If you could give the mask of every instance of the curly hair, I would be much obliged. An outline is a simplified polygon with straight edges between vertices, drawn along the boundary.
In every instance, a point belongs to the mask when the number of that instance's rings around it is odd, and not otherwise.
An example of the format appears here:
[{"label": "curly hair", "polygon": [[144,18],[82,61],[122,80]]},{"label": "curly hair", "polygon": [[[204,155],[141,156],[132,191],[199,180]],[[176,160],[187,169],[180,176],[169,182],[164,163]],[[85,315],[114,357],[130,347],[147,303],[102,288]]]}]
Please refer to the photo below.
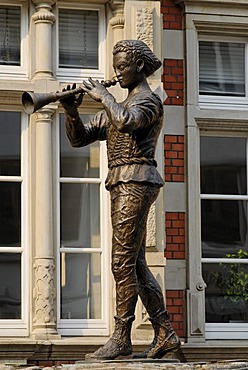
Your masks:
[{"label": "curly hair", "polygon": [[145,63],[144,68],[144,72],[146,75],[148,77],[154,73],[161,65],[161,62],[144,42],[140,40],[121,40],[123,41],[118,41],[115,45],[113,49],[113,55],[117,54],[119,52],[125,52],[131,55],[132,61],[136,62],[138,59],[142,59]]}]

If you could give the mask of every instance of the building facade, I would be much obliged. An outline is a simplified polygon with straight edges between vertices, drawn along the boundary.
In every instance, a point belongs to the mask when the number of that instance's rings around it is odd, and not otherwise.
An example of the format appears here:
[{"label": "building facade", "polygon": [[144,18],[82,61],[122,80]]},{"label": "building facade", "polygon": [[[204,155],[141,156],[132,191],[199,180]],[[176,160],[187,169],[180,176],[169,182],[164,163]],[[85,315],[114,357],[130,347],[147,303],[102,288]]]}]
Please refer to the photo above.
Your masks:
[{"label": "building facade", "polygon": [[[111,226],[109,215],[109,195],[104,186],[107,171],[105,142],[97,143],[86,148],[71,148],[65,136],[63,110],[58,102],[48,104],[31,115],[26,114],[21,103],[22,92],[27,91],[41,94],[60,91],[68,85],[90,77],[101,80],[113,77],[111,51],[117,40],[139,38],[146,42],[163,62],[161,70],[149,78],[149,82],[164,102],[164,126],[157,150],[158,167],[165,180],[165,186],[149,215],[147,242],[147,261],[163,288],[172,323],[185,345],[176,356],[184,361],[226,358],[243,358],[248,348],[247,285],[248,270],[247,229],[247,132],[248,124],[247,115],[248,5],[246,0],[168,0],[156,1],[124,0],[74,1],[4,0],[0,2],[0,290],[0,363],[58,364],[83,359],[85,353],[90,352],[106,341],[113,327],[115,292],[110,270]],[[133,331],[133,343],[136,351],[141,350],[152,341],[152,330],[147,314],[139,301]],[[85,121],[102,107],[86,96],[79,111]],[[125,99],[125,92],[117,86],[110,89],[119,101]]]}]

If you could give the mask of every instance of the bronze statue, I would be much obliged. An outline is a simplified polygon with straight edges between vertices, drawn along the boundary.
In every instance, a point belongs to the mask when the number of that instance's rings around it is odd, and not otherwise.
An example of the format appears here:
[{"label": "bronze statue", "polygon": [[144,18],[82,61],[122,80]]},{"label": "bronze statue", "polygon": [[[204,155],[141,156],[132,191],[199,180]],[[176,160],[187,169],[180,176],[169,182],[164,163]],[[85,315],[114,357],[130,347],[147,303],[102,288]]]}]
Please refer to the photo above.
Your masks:
[{"label": "bronze statue", "polygon": [[[113,50],[113,66],[116,76],[121,87],[128,89],[128,95],[124,102],[118,104],[114,97],[103,84],[91,78],[81,86],[82,91],[95,100],[103,104],[104,109],[93,116],[88,124],[82,123],[77,109],[82,102],[83,94],[78,97],[74,95],[60,100],[66,114],[66,129],[68,137],[72,146],[77,147],[85,146],[97,140],[107,140],[108,165],[109,169],[105,187],[110,191],[111,201],[111,215],[113,232],[112,243],[112,271],[116,285],[116,305],[115,328],[113,334],[106,344],[93,353],[86,355],[86,359],[99,360],[114,359],[120,356],[126,356],[132,354],[131,330],[137,299],[139,295],[150,317],[154,330],[154,338],[148,350],[139,357],[162,358],[166,353],[177,350],[180,346],[179,338],[172,328],[169,321],[169,315],[165,308],[163,295],[159,285],[147,266],[145,255],[146,223],[151,204],[156,200],[160,189],[163,185],[163,181],[156,168],[155,153],[156,144],[163,124],[163,106],[161,100],[149,87],[147,78],[161,66],[160,62],[146,44],[138,40],[125,40],[117,43]],[[65,90],[70,91],[72,87],[68,86]]]}]

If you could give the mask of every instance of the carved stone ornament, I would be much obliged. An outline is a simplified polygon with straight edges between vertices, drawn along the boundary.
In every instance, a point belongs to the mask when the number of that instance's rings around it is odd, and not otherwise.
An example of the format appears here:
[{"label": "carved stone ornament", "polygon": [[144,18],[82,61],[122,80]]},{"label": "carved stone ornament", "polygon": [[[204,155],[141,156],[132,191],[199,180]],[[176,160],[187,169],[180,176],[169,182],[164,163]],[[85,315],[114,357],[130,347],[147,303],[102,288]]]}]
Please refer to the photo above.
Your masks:
[{"label": "carved stone ornament", "polygon": [[35,277],[35,287],[33,292],[35,301],[34,310],[34,318],[33,322],[35,327],[51,327],[55,326],[56,321],[55,310],[55,300],[56,296],[55,281],[54,273],[55,269],[53,258],[37,258],[34,265]]},{"label": "carved stone ornament", "polygon": [[153,48],[153,31],[154,17],[153,12],[154,14],[154,8],[137,8],[136,15],[137,22],[136,25],[137,29],[136,30],[137,34],[137,38],[141,40],[147,44],[152,50]]}]

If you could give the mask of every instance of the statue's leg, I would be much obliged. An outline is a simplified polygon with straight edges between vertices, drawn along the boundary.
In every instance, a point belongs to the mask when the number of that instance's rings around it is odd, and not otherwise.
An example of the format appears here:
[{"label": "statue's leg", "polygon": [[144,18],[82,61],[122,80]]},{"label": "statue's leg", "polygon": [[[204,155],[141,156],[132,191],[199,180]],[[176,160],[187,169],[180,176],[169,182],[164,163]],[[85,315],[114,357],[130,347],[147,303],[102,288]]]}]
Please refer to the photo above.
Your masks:
[{"label": "statue's leg", "polygon": [[147,193],[147,186],[142,184],[132,183],[126,184],[122,183],[111,189],[111,215],[113,231],[112,246],[112,270],[116,285],[116,305],[115,328],[113,335],[105,345],[92,354],[87,356],[88,359],[112,359],[121,355],[124,356],[132,353],[131,334],[131,326],[134,319],[134,313],[138,295],[138,285],[136,271],[136,264],[138,253],[143,241],[145,233],[150,200],[149,193]]},{"label": "statue's leg", "polygon": [[142,246],[139,251],[136,267],[137,275],[139,286],[139,294],[144,305],[149,315],[154,331],[154,338],[148,350],[135,356],[141,358],[161,358],[168,353],[175,351],[180,347],[180,340],[179,338],[171,326],[169,319],[169,314],[165,307],[163,294],[160,286],[148,267],[145,257],[145,237],[142,244]]}]

